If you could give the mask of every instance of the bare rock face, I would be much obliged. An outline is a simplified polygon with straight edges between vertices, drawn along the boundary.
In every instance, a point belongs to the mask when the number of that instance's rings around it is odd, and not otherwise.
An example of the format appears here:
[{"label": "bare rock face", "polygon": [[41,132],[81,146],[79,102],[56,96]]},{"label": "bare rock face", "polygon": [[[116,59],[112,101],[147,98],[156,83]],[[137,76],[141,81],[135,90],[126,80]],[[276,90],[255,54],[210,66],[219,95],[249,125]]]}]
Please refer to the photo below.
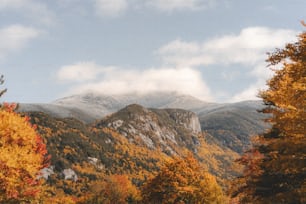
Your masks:
[{"label": "bare rock face", "polygon": [[180,109],[166,109],[170,116],[178,125],[182,125],[183,126],[191,131],[196,134],[201,132],[201,127],[200,122],[198,116],[194,113],[193,112]]},{"label": "bare rock face", "polygon": [[72,180],[76,182],[78,179],[78,178],[77,174],[73,170],[69,168],[70,169],[64,169],[62,172],[63,175],[65,180]]},{"label": "bare rock face", "polygon": [[54,174],[54,166],[51,165],[50,167],[46,167],[42,169],[41,169],[40,173],[42,174],[38,176],[38,180],[40,178],[45,178],[43,179],[48,180],[49,176],[52,176],[50,175]]},{"label": "bare rock face", "polygon": [[98,158],[92,157],[88,157],[88,162],[93,165],[99,170],[103,170],[105,167]]},{"label": "bare rock face", "polygon": [[199,144],[198,140],[198,136],[201,132],[200,122],[196,114],[190,111],[179,109],[148,109],[136,104],[132,104],[117,112],[105,118],[98,123],[98,126],[106,126],[117,131],[122,135],[128,138],[130,142],[145,146],[151,149],[161,148],[166,154],[176,154],[175,149],[179,146],[186,147],[194,151]]}]

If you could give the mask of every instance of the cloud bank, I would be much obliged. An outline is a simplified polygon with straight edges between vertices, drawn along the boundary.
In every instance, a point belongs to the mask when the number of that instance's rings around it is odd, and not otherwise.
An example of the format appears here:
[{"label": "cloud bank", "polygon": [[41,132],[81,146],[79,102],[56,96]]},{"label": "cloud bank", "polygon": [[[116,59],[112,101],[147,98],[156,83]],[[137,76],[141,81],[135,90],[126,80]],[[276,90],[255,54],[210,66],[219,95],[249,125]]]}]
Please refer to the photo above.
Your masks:
[{"label": "cloud bank", "polygon": [[249,27],[241,30],[242,31],[238,34],[225,35],[220,37],[216,37],[204,42],[188,42],[178,39],[172,41],[158,49],[157,54],[161,59],[164,65],[171,66],[182,67],[187,66],[202,69],[211,65],[217,65],[227,67],[229,68],[233,66],[238,65],[245,68],[247,75],[252,76],[256,78],[256,82],[248,87],[240,93],[233,96],[229,101],[234,102],[242,100],[249,100],[258,99],[257,97],[258,89],[265,89],[265,81],[272,76],[272,72],[267,69],[265,64],[266,52],[282,47],[287,43],[295,40],[297,33],[296,31],[285,29],[275,29],[264,27]]},{"label": "cloud bank", "polygon": [[161,91],[178,91],[182,93],[189,94],[207,101],[213,100],[210,94],[210,90],[204,82],[199,71],[191,68],[181,68],[177,69],[172,67],[156,68],[152,68],[143,70],[118,68],[114,67],[106,67],[100,66],[92,62],[80,62],[73,65],[64,66],[58,71],[57,76],[59,80],[68,82],[69,81],[80,82],[70,90],[70,93],[81,93],[89,91],[94,91],[109,94],[123,94],[136,92],[141,94],[150,92]]},{"label": "cloud bank", "polygon": [[92,90],[110,94],[123,94],[132,92],[145,93],[153,91],[175,91],[192,95],[206,101],[213,101],[219,93],[212,93],[213,87],[208,87],[202,76],[202,70],[209,66],[214,65],[222,66],[228,69],[239,64],[242,67],[241,72],[228,76],[220,72],[224,79],[235,81],[235,75],[248,75],[256,78],[255,82],[244,89],[239,93],[234,94],[227,102],[231,102],[256,99],[258,90],[264,88],[266,79],[271,76],[272,73],[268,71],[265,64],[266,52],[272,50],[277,47],[283,47],[286,43],[294,40],[297,32],[290,30],[278,29],[274,29],[263,27],[250,27],[241,30],[238,34],[225,35],[220,37],[216,37],[204,42],[189,42],[178,39],[170,42],[160,47],[156,52],[157,56],[161,59],[161,66],[153,68],[143,68],[142,70],[111,66],[107,67],[91,62],[79,62],[72,65],[62,66],[57,73],[57,77],[60,81],[77,83],[70,91],[70,93],[78,93]]},{"label": "cloud bank", "polygon": [[202,42],[188,42],[177,39],[161,47],[157,52],[161,57],[165,64],[173,64],[181,66],[194,66],[218,64],[235,64],[254,65],[261,61],[264,61],[266,56],[266,52],[277,47],[282,46],[287,42],[294,40],[297,32],[291,30],[281,29],[273,29],[265,27],[251,27],[243,29],[238,35],[233,34],[214,38],[208,41]]}]

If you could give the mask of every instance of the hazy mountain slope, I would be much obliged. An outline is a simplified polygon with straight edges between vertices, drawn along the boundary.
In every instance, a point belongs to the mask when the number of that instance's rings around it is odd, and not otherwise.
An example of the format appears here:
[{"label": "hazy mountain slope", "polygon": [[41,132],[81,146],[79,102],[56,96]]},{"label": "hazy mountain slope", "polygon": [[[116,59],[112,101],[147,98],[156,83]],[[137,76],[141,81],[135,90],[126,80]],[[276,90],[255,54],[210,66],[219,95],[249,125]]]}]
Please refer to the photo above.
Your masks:
[{"label": "hazy mountain slope", "polygon": [[109,95],[94,93],[88,93],[70,96],[59,99],[50,104],[20,104],[20,111],[38,111],[45,112],[53,116],[62,118],[69,117],[73,117],[85,122],[89,123],[115,112],[131,104],[139,104],[145,107],[152,108],[178,108],[192,110],[200,108],[209,104],[191,96],[179,94],[175,92],[153,92],[155,93],[141,94]]},{"label": "hazy mountain slope", "polygon": [[262,110],[263,106],[260,101],[247,101],[245,102],[236,103],[230,104],[219,104],[204,108],[198,114],[201,124],[202,129],[214,136],[218,141],[221,145],[228,147],[240,153],[248,147],[250,140],[250,136],[252,136],[264,132],[267,127],[263,120],[266,116],[263,114],[258,112],[258,110]]},{"label": "hazy mountain slope", "polygon": [[152,92],[154,93],[141,94],[133,93],[129,94],[117,95],[106,95],[98,93],[88,93],[77,95],[75,95],[56,100],[54,104],[77,107],[89,104],[98,106],[106,110],[117,111],[122,108],[130,104],[139,104],[145,107],[156,108],[171,108],[192,109],[202,107],[208,104],[207,103],[188,95],[185,95],[174,92]]},{"label": "hazy mountain slope", "polygon": [[21,112],[31,112],[33,111],[46,113],[54,117],[61,118],[74,118],[84,122],[88,123],[95,120],[97,118],[88,112],[84,109],[82,110],[81,108],[65,106],[61,105],[51,104],[42,104],[44,103],[36,104],[34,103],[30,104],[21,103],[19,106],[18,111]]}]

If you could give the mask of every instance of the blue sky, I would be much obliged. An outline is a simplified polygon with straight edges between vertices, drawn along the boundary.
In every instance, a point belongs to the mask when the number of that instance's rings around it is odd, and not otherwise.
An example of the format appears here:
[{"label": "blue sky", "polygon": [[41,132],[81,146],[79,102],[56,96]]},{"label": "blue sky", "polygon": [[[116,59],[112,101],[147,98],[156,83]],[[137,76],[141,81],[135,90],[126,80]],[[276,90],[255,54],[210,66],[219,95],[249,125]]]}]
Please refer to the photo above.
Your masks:
[{"label": "blue sky", "polygon": [[272,74],[266,66],[266,53],[295,40],[298,33],[303,30],[299,20],[306,20],[306,0],[258,0],[254,1],[238,0],[0,0],[0,73],[5,76],[5,83],[2,87],[9,88],[2,100],[13,102],[50,102],[64,96],[90,91],[94,91],[109,94],[122,94],[132,92],[144,93],[154,91],[176,91],[192,95],[206,101],[223,102],[231,102],[256,99],[257,91],[265,88],[265,82]]}]

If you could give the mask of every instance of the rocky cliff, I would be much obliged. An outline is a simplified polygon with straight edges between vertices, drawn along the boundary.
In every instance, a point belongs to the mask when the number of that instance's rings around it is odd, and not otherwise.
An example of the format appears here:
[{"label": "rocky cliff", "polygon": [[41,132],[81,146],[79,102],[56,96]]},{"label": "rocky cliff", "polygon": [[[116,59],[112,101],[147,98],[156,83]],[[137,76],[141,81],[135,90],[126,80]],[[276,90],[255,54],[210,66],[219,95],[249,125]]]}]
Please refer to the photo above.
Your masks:
[{"label": "rocky cliff", "polygon": [[143,145],[152,149],[160,149],[168,154],[177,154],[178,147],[185,147],[193,151],[195,151],[199,143],[198,135],[201,134],[201,129],[199,120],[196,114],[190,111],[178,109],[148,109],[136,104],[132,104],[117,112],[106,117],[97,123],[97,127],[101,127],[106,126],[118,132],[130,140],[129,141],[138,145]]}]

